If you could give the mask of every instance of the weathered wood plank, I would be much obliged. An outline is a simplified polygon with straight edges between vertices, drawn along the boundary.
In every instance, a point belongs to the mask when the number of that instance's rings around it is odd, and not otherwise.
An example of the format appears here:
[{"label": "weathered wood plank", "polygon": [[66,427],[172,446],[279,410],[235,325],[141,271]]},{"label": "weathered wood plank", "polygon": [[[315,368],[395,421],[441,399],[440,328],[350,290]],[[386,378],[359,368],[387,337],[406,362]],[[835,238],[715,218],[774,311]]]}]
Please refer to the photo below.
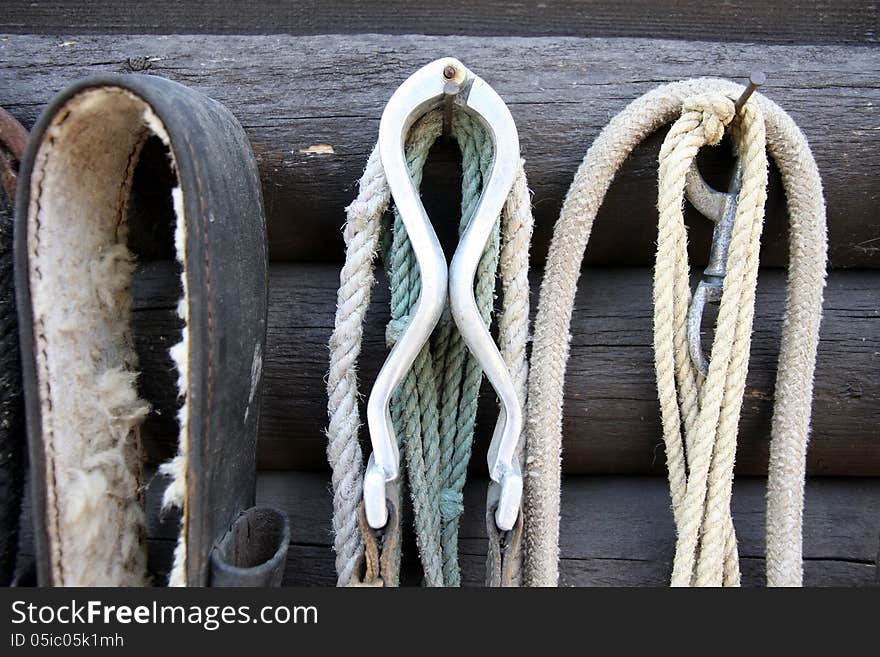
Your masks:
[{"label": "weathered wood plank", "polygon": [[[561,552],[562,586],[613,585],[621,586],[666,585],[670,572],[675,539],[666,481],[656,477],[565,477],[563,485],[560,548]],[[880,480],[813,479],[808,482],[805,515],[804,551],[806,584],[813,586],[846,585],[872,585],[875,575],[875,560],[880,534]],[[294,543],[314,546],[328,540],[329,532],[330,496],[326,479],[316,475],[261,472],[257,492],[261,501],[286,511],[294,524]],[[733,507],[745,586],[764,584],[764,480],[744,477],[736,482]],[[486,480],[478,479],[467,484],[460,544],[465,585],[480,585],[483,581],[485,546],[484,513]],[[407,581],[418,583],[418,567],[409,544]],[[295,568],[287,572],[287,581],[296,584],[308,562],[298,558]],[[315,565],[326,570],[328,562],[318,559]],[[314,575],[305,575],[302,584],[313,581]],[[310,510],[318,504],[319,514]],[[290,494],[294,485],[298,494]]]},{"label": "weathered wood plank", "polygon": [[[665,473],[665,466],[653,367],[650,269],[590,269],[585,272],[576,298],[564,417],[564,469],[570,473]],[[336,266],[275,264],[271,269],[268,340],[259,455],[260,468],[325,469],[326,400],[324,378],[328,364],[327,346],[333,323],[338,273]],[[864,272],[835,272],[829,277],[816,376],[812,436],[807,466],[812,474],[868,476],[880,475],[880,368],[880,312],[877,293],[880,273]],[[148,428],[150,455],[155,462],[173,453],[175,386],[167,349],[175,340],[175,276],[167,266],[155,263],[140,268],[136,286],[135,334],[144,372],[141,388],[162,415],[152,414]],[[740,474],[765,474],[781,314],[785,303],[785,273],[777,270],[763,270],[759,281],[755,330],[736,463]],[[384,282],[377,283],[366,326],[360,372],[364,396],[385,358],[384,327],[387,317],[388,291]],[[473,465],[481,473],[495,415],[494,395],[484,386]],[[541,272],[534,272],[532,282],[536,291]]]},{"label": "weathered wood plank", "polygon": [[587,36],[639,36],[650,34],[657,38],[794,43],[864,44],[878,41],[878,16],[876,3],[860,1],[818,2],[791,0],[770,3],[759,0],[747,0],[728,5],[662,0],[621,3],[608,0],[564,0],[542,5],[485,0],[478,2],[455,0],[412,2],[389,0],[282,2],[262,0],[236,4],[225,2],[182,3],[169,0],[128,5],[108,0],[32,2],[28,0],[7,0],[0,22],[0,31],[24,33],[62,34],[79,33],[211,33],[250,34],[408,33],[450,35]]},{"label": "weathered wood plank", "polygon": [[[560,550],[562,586],[663,586],[668,583],[675,539],[666,481],[657,477],[604,477],[570,476],[563,479]],[[870,586],[876,582],[875,562],[880,534],[880,479],[848,479],[820,478],[808,480],[804,521],[805,584],[809,586]],[[257,503],[272,506],[288,514],[293,528],[284,585],[331,586],[335,584],[330,518],[332,505],[328,476],[318,473],[286,472],[259,472]],[[747,477],[735,481],[733,509],[745,586],[761,586],[764,581],[764,479]],[[485,562],[484,499],[487,479],[477,478],[467,484],[460,536],[460,551],[464,585],[482,585]],[[170,565],[175,533],[172,528],[156,520],[164,482],[156,478],[147,489],[147,504],[150,565],[157,582],[162,582]],[[404,577],[407,584],[418,584],[420,572],[411,535],[405,536]],[[22,541],[23,555],[32,555],[32,530],[29,523],[30,506],[26,504]]]},{"label": "weathered wood plank", "polygon": [[[0,102],[28,126],[52,95],[81,76],[102,72],[142,69],[189,84],[228,105],[246,127],[260,164],[269,223],[271,254],[275,260],[342,260],[341,226],[375,136],[382,108],[394,89],[418,66],[444,54],[456,55],[494,86],[510,106],[519,127],[536,212],[535,262],[543,261],[553,224],[575,169],[598,132],[628,102],[662,82],[703,75],[739,78],[759,67],[769,74],[765,92],[790,112],[809,138],[824,179],[829,211],[832,265],[839,267],[876,267],[880,262],[880,230],[875,209],[880,168],[880,131],[876,130],[880,100],[880,50],[871,47],[797,46],[626,39],[379,36],[375,35],[300,37],[278,36],[13,36],[0,37]],[[649,266],[654,254],[656,157],[661,139],[659,133],[643,144],[621,170],[597,222],[587,259],[594,264]],[[427,174],[425,201],[435,218],[456,214],[458,168],[454,145],[440,146]],[[765,266],[780,266],[786,261],[786,220],[777,175],[773,176],[762,260]],[[692,218],[691,242],[696,260],[705,259],[711,231],[710,222]],[[705,162],[707,177],[722,185],[726,163],[721,148]],[[308,149],[315,144],[331,145],[333,153],[316,154]],[[441,233],[452,233],[455,222],[437,221]]]}]

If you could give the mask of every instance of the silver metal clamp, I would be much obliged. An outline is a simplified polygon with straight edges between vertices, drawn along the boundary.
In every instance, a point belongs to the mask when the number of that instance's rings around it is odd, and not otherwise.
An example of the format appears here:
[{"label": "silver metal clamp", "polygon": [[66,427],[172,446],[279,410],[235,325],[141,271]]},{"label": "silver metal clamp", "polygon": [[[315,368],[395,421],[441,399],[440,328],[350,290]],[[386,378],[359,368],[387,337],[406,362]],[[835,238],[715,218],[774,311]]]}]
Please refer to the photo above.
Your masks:
[{"label": "silver metal clamp", "polygon": [[[364,504],[368,525],[378,530],[387,524],[386,485],[399,477],[399,452],[390,412],[391,397],[438,323],[448,295],[453,321],[499,397],[501,407],[488,454],[489,476],[501,490],[494,518],[502,531],[512,530],[519,514],[523,483],[516,452],[523,425],[523,413],[512,378],[488,329],[482,322],[474,296],[474,282],[477,266],[515,179],[520,154],[518,134],[508,107],[492,88],[453,58],[442,58],[423,67],[404,82],[391,97],[383,113],[379,130],[379,151],[391,193],[408,234],[420,270],[421,290],[408,324],[390,352],[374,384],[367,406],[367,419],[372,449],[364,481]],[[408,171],[404,150],[406,138],[414,122],[429,111],[442,106],[448,125],[454,104],[469,112],[483,124],[495,146],[493,162],[477,207],[462,236],[448,269],[445,256]]]}]

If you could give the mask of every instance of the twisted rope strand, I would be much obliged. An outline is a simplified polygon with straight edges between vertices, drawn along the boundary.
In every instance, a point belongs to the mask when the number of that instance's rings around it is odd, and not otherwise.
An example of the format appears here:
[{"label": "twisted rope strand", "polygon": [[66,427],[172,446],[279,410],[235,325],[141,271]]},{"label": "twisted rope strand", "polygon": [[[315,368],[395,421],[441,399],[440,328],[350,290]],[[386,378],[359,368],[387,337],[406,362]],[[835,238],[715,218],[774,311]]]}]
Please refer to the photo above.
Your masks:
[{"label": "twisted rope strand", "polygon": [[[446,421],[441,430],[443,451],[446,457],[443,469],[440,507],[445,582],[447,586],[460,586],[460,570],[458,564],[458,537],[459,519],[463,509],[463,492],[474,434],[479,389],[482,378],[482,370],[476,360],[468,352],[462,336],[452,321],[448,305],[444,310],[435,344],[446,374],[442,390],[442,418]],[[492,163],[493,147],[483,127],[462,111],[453,115],[453,130],[462,152],[462,209],[459,236],[465,231],[478,205],[484,182]],[[483,323],[489,327],[494,303],[494,287],[497,273],[500,236],[498,223],[496,223],[477,268],[475,296]]]},{"label": "twisted rope strand", "polygon": [[328,404],[327,455],[332,471],[334,544],[338,586],[347,585],[352,579],[356,565],[363,554],[363,543],[358,526],[358,508],[363,486],[363,457],[358,437],[360,425],[356,364],[360,354],[363,332],[363,322],[370,300],[373,282],[373,262],[378,243],[380,219],[390,201],[390,191],[385,180],[378,149],[373,149],[361,179],[358,197],[346,208],[347,218],[343,235],[346,245],[346,259],[340,274],[334,330],[329,343],[331,363],[327,379]]},{"label": "twisted rope strand", "polygon": [[[730,512],[730,501],[737,428],[747,367],[757,270],[757,257],[766,186],[766,154],[763,121],[752,105],[742,118],[743,136],[740,149],[743,165],[743,181],[732,238],[709,373],[705,383],[699,383],[699,409],[693,425],[686,433],[688,475],[684,498],[676,517],[679,532],[672,581],[676,587],[695,584],[721,586],[726,569],[729,581],[738,581],[738,568]],[[675,235],[672,240],[659,240],[655,274],[655,327],[669,320],[674,327],[675,343],[657,346],[658,393],[663,404],[680,404],[679,390],[669,383],[668,365],[661,360],[673,352],[679,389],[682,381],[693,381],[698,375],[688,355],[686,326],[689,301],[687,250],[683,213],[685,176],[700,146],[719,143],[725,126],[734,118],[733,101],[719,93],[686,99],[680,123],[688,126],[671,148],[661,151],[659,195],[660,235]],[[680,441],[682,426],[664,424],[664,441]],[[662,271],[671,269],[677,271],[673,298]],[[656,340],[668,339],[668,330]]]},{"label": "twisted rope strand", "polygon": [[[439,444],[436,384],[434,378],[434,363],[428,343],[419,352],[412,367],[392,397],[391,413],[398,439],[403,446],[410,486],[417,545],[423,566],[426,586],[439,586],[443,584],[442,563],[440,555],[440,525],[436,510],[439,503],[438,473],[439,467]],[[421,290],[421,282],[418,264],[401,217],[395,207],[388,273],[391,289],[391,319],[387,331],[389,349],[405,327],[416,304]],[[423,169],[431,147],[442,129],[436,115],[428,115],[413,128],[419,138],[408,143],[406,154],[409,172],[417,189],[421,185]]]}]

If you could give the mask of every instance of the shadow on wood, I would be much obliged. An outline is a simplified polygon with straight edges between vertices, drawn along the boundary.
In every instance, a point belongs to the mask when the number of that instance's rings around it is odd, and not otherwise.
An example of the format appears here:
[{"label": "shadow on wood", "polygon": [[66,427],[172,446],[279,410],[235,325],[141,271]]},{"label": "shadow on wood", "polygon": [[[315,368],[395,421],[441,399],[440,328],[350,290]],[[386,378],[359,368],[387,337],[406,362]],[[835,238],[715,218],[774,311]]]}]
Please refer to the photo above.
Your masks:
[{"label": "shadow on wood", "polygon": [[[573,317],[571,348],[565,391],[563,467],[567,473],[665,474],[665,465],[653,366],[650,269],[587,269],[581,279]],[[333,325],[338,274],[337,266],[276,264],[271,267],[268,338],[258,459],[261,469],[326,469],[326,374],[329,356],[327,345]],[[876,304],[880,272],[835,272],[829,277],[818,359],[808,466],[811,475],[880,476],[880,380],[877,375],[880,352],[880,312]],[[143,265],[136,276],[134,325],[136,342],[143,371],[141,387],[156,406],[146,426],[150,456],[154,462],[171,455],[176,435],[173,375],[166,350],[173,344],[177,325],[174,269],[163,262]],[[737,471],[741,474],[766,474],[769,431],[781,319],[785,301],[785,272],[764,269],[759,278],[752,352],[740,427]],[[364,399],[387,353],[384,340],[388,311],[387,284],[377,282],[366,324],[359,374]],[[485,453],[497,412],[494,395],[483,385],[472,471],[485,473]],[[536,290],[542,272],[533,272],[532,289]]]},{"label": "shadow on wood", "polygon": [[[0,38],[0,103],[28,126],[53,94],[80,77],[101,72],[134,70],[165,76],[195,87],[228,106],[244,125],[258,158],[264,190],[273,260],[341,262],[344,208],[356,195],[356,185],[375,140],[382,108],[398,85],[420,65],[447,53],[455,55],[490,83],[510,106],[519,130],[537,221],[533,253],[536,263],[542,263],[560,206],[577,167],[602,127],[632,100],[661,83],[690,77],[713,76],[742,79],[753,69],[765,69],[769,79],[762,91],[792,114],[809,139],[823,177],[829,213],[831,265],[837,267],[877,267],[880,262],[876,205],[880,167],[880,131],[875,130],[880,102],[880,49],[854,46],[790,46],[639,39],[384,36],[376,35],[301,37],[275,36],[97,36],[57,37],[24,35]],[[646,141],[623,166],[598,217],[588,253],[590,264],[650,266],[654,252],[658,134]],[[776,177],[770,192],[762,258],[763,266],[781,266],[786,262],[787,220]],[[452,191],[459,185],[454,161],[436,161],[439,184],[425,190],[426,203],[435,218],[458,215]],[[692,261],[705,261],[712,228],[708,221],[691,219]],[[721,181],[729,163],[719,154],[707,158],[707,175]]]},{"label": "shadow on wood", "polygon": [[[574,476],[563,479],[560,548],[561,586],[666,586],[670,575],[675,538],[666,480],[656,477],[602,477]],[[880,479],[808,479],[804,523],[804,565],[806,586],[869,586],[875,584],[877,551],[880,532]],[[296,472],[261,472],[257,482],[257,503],[276,508],[290,516],[292,535],[284,584],[299,586],[334,586],[336,581],[330,524],[332,497],[327,475]],[[745,587],[764,585],[764,479],[740,478],[734,484],[733,511]],[[487,480],[478,477],[465,487],[465,512],[462,518],[459,549],[464,586],[482,585],[485,566],[485,495]],[[157,585],[166,581],[176,531],[173,524],[159,522],[157,518],[164,480],[154,479],[147,491],[149,565]],[[420,574],[411,533],[407,527],[404,580],[417,586]],[[30,561],[32,535],[27,504],[22,535],[23,565]]]}]

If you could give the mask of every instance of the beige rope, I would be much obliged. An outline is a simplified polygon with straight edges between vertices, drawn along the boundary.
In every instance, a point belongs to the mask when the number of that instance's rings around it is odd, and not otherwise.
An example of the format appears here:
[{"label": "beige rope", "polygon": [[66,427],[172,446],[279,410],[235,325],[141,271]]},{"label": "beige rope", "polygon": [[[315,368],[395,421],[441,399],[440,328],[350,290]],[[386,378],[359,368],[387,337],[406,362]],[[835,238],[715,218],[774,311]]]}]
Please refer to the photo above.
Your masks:
[{"label": "beige rope", "polygon": [[[526,470],[524,560],[526,585],[553,586],[558,582],[558,545],[562,409],[565,368],[568,357],[570,321],[581,264],[595,216],[616,172],[629,154],[648,134],[678,117],[687,98],[713,92],[734,99],[742,92],[742,86],[718,79],[698,79],[664,85],[640,97],[612,119],[587,152],[568,193],[555,229],[540,293],[529,381],[527,424],[528,457]],[[767,539],[767,582],[771,585],[800,585],[802,580],[801,529],[802,519],[804,467],[827,250],[825,212],[821,181],[806,139],[789,116],[773,102],[761,96],[753,96],[765,120],[768,150],[778,165],[788,201],[790,220],[789,290],[784,320],[776,387],[768,484]],[[728,520],[717,524],[723,528],[725,554],[731,553],[734,539]],[[686,484],[682,473],[670,471],[671,489],[676,497]],[[684,416],[686,432],[696,411],[689,406]],[[724,581],[735,584],[736,572],[725,570]],[[718,478],[726,465],[721,457],[715,471]],[[718,369],[724,362],[713,353],[712,364]],[[732,406],[724,415],[727,423],[734,417]],[[683,463],[672,449],[671,464]],[[722,505],[712,514],[726,518]],[[732,559],[728,556],[721,559],[729,566]],[[718,559],[713,555],[704,568]],[[691,485],[697,491],[699,481]]]},{"label": "beige rope", "polygon": [[716,92],[686,99],[682,115],[673,125],[660,151],[658,248],[654,279],[654,324],[655,364],[667,454],[670,488],[678,536],[672,579],[673,586],[739,584],[739,570],[730,507],[737,428],[747,371],[758,264],[758,250],[766,197],[767,169],[764,122],[754,102],[743,107],[739,148],[743,169],[743,182],[733,232],[708,377],[704,380],[692,362],[688,351],[687,318],[690,299],[687,241],[683,212],[685,178],[700,147],[719,143],[734,114],[733,100]]},{"label": "beige rope", "polygon": [[363,332],[363,323],[369,304],[374,278],[374,261],[378,247],[381,217],[389,205],[391,197],[377,147],[371,154],[360,182],[358,198],[348,207],[344,235],[347,250],[345,263],[341,271],[334,330],[330,341],[331,363],[327,379],[328,404],[327,455],[332,471],[334,549],[336,553],[337,586],[346,586],[354,579],[356,569],[365,552],[358,523],[364,472],[363,456],[358,435],[360,427],[359,398],[356,366],[360,354]]},{"label": "beige rope", "polygon": [[[502,307],[498,321],[498,333],[499,351],[511,374],[520,404],[525,408],[527,392],[528,372],[527,345],[529,338],[530,287],[528,275],[529,269],[529,253],[534,224],[531,206],[531,198],[522,161],[503,210],[502,241],[499,264],[502,295]],[[510,577],[505,579],[513,586],[519,586],[521,582],[522,555],[518,536],[515,549],[509,549]],[[490,544],[487,565],[487,582],[492,582],[492,550],[496,547]],[[521,466],[524,462],[527,447],[524,434],[518,448]],[[495,538],[490,532],[489,540],[494,542]]]}]

